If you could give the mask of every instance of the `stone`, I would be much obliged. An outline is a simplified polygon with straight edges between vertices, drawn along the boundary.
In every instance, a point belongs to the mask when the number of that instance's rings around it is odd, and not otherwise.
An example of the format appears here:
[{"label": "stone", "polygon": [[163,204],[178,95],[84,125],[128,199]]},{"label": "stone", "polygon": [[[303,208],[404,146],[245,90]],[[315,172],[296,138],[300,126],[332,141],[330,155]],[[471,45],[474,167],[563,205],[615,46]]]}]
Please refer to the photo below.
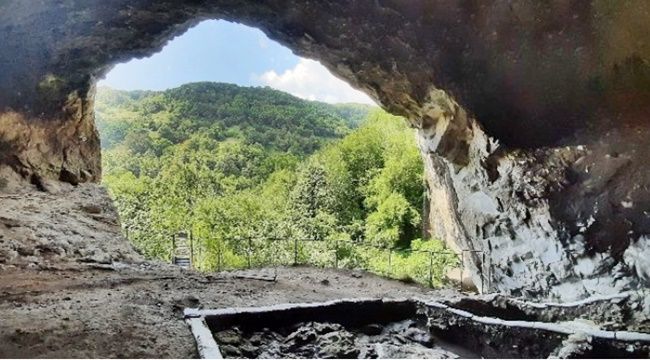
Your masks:
[{"label": "stone", "polygon": [[223,355],[228,358],[241,358],[242,356],[241,352],[239,350],[236,346],[231,345],[227,344],[229,345],[220,345],[220,350],[222,354]]},{"label": "stone", "polygon": [[321,336],[318,340],[317,346],[318,350],[317,354],[319,358],[356,358],[360,351],[356,346],[354,340],[355,336],[351,333],[344,330],[331,332]]},{"label": "stone", "polygon": [[429,332],[418,328],[411,327],[406,330],[404,334],[404,337],[412,341],[420,344],[424,346],[429,347],[433,346],[433,338]]},{"label": "stone", "polygon": [[245,343],[239,347],[239,349],[242,355],[247,358],[257,358],[258,351],[257,347],[247,342]]},{"label": "stone", "polygon": [[86,204],[88,205],[84,205],[80,208],[84,211],[90,214],[98,214],[102,212],[102,208],[100,206],[92,204]]},{"label": "stone", "polygon": [[579,358],[584,357],[585,353],[589,353],[593,349],[591,344],[592,340],[590,336],[580,333],[570,335],[567,339],[562,342],[561,346],[556,349],[549,357],[550,358],[562,359],[575,358]]},{"label": "stone", "polygon": [[253,345],[258,346],[262,343],[263,340],[261,335],[259,334],[254,334],[249,338],[249,342]]},{"label": "stone", "polygon": [[382,333],[383,329],[382,325],[376,324],[367,324],[360,328],[360,331],[365,334],[370,336],[379,335]]},{"label": "stone", "polygon": [[242,342],[242,334],[238,329],[234,328],[235,329],[230,329],[221,331],[217,333],[216,337],[219,344],[238,345]]},{"label": "stone", "polygon": [[337,323],[327,323],[315,322],[311,322],[304,325],[310,328],[314,329],[317,334],[326,334],[331,332],[340,331],[344,329],[343,326]]},{"label": "stone", "polygon": [[294,349],[298,347],[313,341],[317,338],[317,332],[313,328],[306,326],[299,328],[288,336],[287,337],[284,342],[288,349]]}]

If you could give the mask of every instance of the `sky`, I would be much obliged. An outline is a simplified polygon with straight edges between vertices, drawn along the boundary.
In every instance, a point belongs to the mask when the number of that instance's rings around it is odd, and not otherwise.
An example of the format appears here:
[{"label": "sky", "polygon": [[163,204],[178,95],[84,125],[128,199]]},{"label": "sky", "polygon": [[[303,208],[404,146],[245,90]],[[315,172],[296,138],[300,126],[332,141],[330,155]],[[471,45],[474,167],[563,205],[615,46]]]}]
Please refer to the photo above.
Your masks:
[{"label": "sky", "polygon": [[289,49],[270,39],[260,30],[242,25],[221,20],[209,20],[200,23],[182,35],[171,40],[161,51],[148,58],[132,60],[116,66],[98,85],[125,90],[162,90],[176,87],[189,82],[208,81],[233,83],[243,86],[269,86],[305,99],[336,103],[354,102],[358,103],[375,104],[368,96],[333,75],[319,62],[294,55]]}]

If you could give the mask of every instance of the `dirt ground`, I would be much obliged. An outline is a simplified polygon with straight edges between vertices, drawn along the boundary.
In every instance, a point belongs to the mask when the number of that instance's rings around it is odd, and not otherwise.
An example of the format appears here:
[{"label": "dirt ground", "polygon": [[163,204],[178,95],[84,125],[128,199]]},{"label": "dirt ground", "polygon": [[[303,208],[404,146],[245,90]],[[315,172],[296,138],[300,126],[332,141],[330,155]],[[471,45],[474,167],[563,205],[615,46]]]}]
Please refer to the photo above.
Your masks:
[{"label": "dirt ground", "polygon": [[[74,187],[63,184],[47,184],[47,192],[16,183],[0,193],[0,357],[95,358],[129,357],[134,358],[180,358],[197,357],[194,340],[182,317],[183,307],[219,308],[224,307],[265,305],[294,302],[317,302],[346,297],[399,297],[427,293],[427,289],[362,273],[301,267],[279,269],[278,282],[272,282],[238,278],[242,273],[201,274],[160,263],[147,264],[121,234],[118,216],[104,188],[94,184],[84,184]],[[258,270],[262,274],[270,272]]]},{"label": "dirt ground", "polygon": [[197,357],[194,340],[182,317],[182,308],[187,307],[216,308],[238,306],[250,306],[297,302],[318,302],[332,299],[356,297],[403,297],[415,295],[448,296],[453,292],[438,292],[361,272],[303,267],[278,269],[278,282],[236,278],[237,272],[203,275],[161,264],[151,265],[118,265],[110,267],[92,266],[43,270],[6,270],[0,273],[0,357],[31,357],[66,358],[73,357],[186,358]]}]

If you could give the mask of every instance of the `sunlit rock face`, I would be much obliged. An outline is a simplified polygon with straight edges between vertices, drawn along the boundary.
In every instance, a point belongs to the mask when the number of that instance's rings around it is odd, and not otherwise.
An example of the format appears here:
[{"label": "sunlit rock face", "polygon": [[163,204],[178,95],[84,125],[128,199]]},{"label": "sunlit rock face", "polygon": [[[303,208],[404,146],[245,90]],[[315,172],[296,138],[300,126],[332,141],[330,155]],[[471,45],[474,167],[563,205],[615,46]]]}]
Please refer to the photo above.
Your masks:
[{"label": "sunlit rock face", "polygon": [[31,1],[8,0],[0,3],[0,168],[0,174],[10,170],[39,186],[52,179],[73,183],[100,180],[100,149],[93,117],[94,82],[116,63],[158,52],[166,41],[203,19],[226,19],[257,27],[303,56],[317,58],[333,72],[371,95],[390,111],[407,117],[418,130],[430,193],[431,231],[459,249],[484,250],[487,256],[468,256],[467,264],[476,274],[487,267],[492,289],[530,296],[569,298],[648,285],[647,239],[650,232],[650,176],[647,170],[650,133],[650,5],[647,1],[573,0],[536,2],[446,0],[284,1],[97,0]]}]

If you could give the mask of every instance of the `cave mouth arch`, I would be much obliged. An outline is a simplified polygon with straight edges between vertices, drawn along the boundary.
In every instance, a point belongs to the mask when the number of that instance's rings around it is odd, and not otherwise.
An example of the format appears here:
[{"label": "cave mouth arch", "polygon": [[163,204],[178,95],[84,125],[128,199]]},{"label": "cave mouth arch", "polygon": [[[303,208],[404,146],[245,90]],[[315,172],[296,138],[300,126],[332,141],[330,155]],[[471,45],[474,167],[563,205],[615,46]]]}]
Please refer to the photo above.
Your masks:
[{"label": "cave mouth arch", "polygon": [[22,174],[79,181],[97,181],[100,177],[98,140],[94,130],[92,111],[95,81],[105,75],[113,64],[149,55],[159,50],[169,39],[205,19],[224,19],[259,28],[270,38],[292,49],[297,55],[317,59],[335,74],[368,94],[391,113],[407,117],[417,127],[434,129],[442,112],[453,119],[436,152],[452,162],[463,165],[472,135],[468,120],[457,121],[455,106],[440,105],[439,92],[441,88],[492,136],[513,149],[558,145],[561,141],[579,142],[574,135],[598,122],[617,126],[630,120],[619,112],[628,106],[612,93],[625,93],[638,104],[645,104],[650,96],[644,89],[650,78],[628,81],[621,75],[643,73],[650,48],[631,46],[629,41],[647,32],[647,21],[643,21],[649,5],[641,0],[608,7],[596,1],[543,4],[512,4],[498,0],[485,4],[455,0],[436,2],[421,0],[406,2],[385,1],[325,2],[269,1],[264,3],[223,1],[104,2],[98,1],[27,5],[16,0],[3,3],[2,20],[6,43],[0,54],[3,70],[0,74],[0,107],[18,112],[22,118],[6,120],[22,132],[34,132],[30,124],[38,124],[48,136],[40,150],[27,149],[11,140],[4,146],[11,149],[2,161]]},{"label": "cave mouth arch", "polygon": [[332,103],[359,103],[376,105],[369,97],[333,75],[317,61],[297,56],[286,47],[270,39],[259,29],[223,20],[204,20],[182,33],[169,40],[160,51],[145,58],[135,59],[117,64],[96,84],[98,88],[107,87],[120,90],[142,90],[161,91],[190,83],[207,81],[237,84],[241,86],[268,86],[304,99]]}]

